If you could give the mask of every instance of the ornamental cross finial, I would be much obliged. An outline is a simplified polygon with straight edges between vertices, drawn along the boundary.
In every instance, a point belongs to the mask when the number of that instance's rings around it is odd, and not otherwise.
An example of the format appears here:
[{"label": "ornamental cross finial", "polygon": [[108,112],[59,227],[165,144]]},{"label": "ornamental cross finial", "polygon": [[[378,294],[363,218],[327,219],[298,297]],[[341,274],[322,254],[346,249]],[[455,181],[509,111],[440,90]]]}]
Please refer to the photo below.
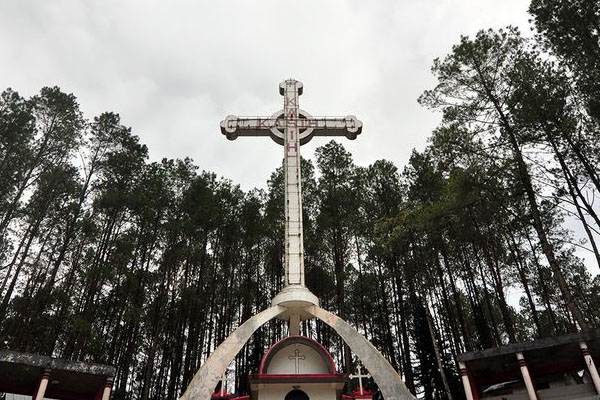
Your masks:
[{"label": "ornamental cross finial", "polygon": [[303,91],[303,84],[293,79],[288,79],[279,84],[279,92],[284,97],[283,104],[283,109],[275,113],[270,117],[238,117],[230,115],[220,123],[221,131],[229,140],[233,140],[240,136],[269,136],[276,142],[284,147],[285,209],[285,285],[305,285],[303,250],[302,205],[300,164],[300,146],[308,142],[313,136],[345,136],[350,139],[354,139],[362,132],[362,124],[355,116],[337,117],[314,117],[299,108],[299,97]]},{"label": "ornamental cross finial", "polygon": [[221,387],[219,393],[220,397],[223,397],[228,394],[227,389],[227,382],[235,382],[235,379],[232,379],[228,378],[227,369],[226,369],[221,378]]},{"label": "ornamental cross finial", "polygon": [[289,360],[294,360],[295,364],[295,373],[298,374],[299,374],[299,361],[301,360],[305,360],[306,357],[304,355],[300,355],[300,351],[298,349],[294,349],[294,354],[289,356],[288,357]]},{"label": "ornamental cross finial", "polygon": [[363,375],[362,372],[362,366],[359,361],[359,363],[357,367],[358,371],[356,375],[350,375],[349,377],[352,379],[358,378],[359,379],[359,383],[360,395],[364,395],[363,383],[362,379],[365,378],[370,378],[371,376],[367,373]]}]

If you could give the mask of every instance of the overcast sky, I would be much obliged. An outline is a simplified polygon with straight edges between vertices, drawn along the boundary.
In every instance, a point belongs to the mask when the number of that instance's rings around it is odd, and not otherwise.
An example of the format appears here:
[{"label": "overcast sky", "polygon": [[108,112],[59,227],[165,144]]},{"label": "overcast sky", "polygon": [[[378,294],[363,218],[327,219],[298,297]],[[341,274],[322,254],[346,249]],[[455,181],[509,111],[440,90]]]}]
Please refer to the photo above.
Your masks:
[{"label": "overcast sky", "polygon": [[[56,85],[76,95],[87,119],[105,111],[116,111],[149,148],[152,159],[192,157],[199,167],[231,179],[246,189],[264,187],[269,175],[281,162],[282,149],[268,138],[241,138],[231,143],[220,134],[219,123],[226,115],[270,115],[282,107],[278,86],[281,80],[292,77],[305,83],[299,106],[313,115],[355,115],[364,122],[363,134],[355,141],[340,139],[359,164],[366,166],[384,157],[402,168],[413,148],[422,149],[429,134],[439,121],[440,116],[419,106],[416,99],[422,91],[435,85],[430,70],[433,58],[447,54],[462,34],[471,35],[483,28],[499,28],[511,24],[528,31],[528,0],[418,0],[372,1],[312,0],[294,1],[272,0],[154,1],[64,0],[50,1],[4,0],[0,4],[0,89],[11,87],[25,96],[33,95],[43,86]],[[303,155],[311,157],[315,147],[326,142],[327,138],[317,138],[302,148]]]}]

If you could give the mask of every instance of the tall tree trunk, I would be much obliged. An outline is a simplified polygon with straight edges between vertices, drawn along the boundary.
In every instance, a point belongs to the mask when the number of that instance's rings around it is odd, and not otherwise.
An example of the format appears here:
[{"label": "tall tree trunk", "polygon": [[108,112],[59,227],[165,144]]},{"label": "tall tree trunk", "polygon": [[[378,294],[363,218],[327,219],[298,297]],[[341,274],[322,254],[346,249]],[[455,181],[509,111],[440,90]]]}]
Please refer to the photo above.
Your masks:
[{"label": "tall tree trunk", "polygon": [[[336,302],[340,318],[346,320],[345,293],[345,268],[344,245],[341,233],[337,228],[334,237],[333,251],[334,261],[334,266],[336,282]],[[349,346],[340,339],[342,348],[343,348],[344,371],[348,373],[351,372],[352,364],[352,354]]]},{"label": "tall tree trunk", "polygon": [[532,218],[533,225],[547,260],[553,272],[554,277],[558,283],[562,295],[565,300],[567,307],[577,322],[580,329],[588,329],[588,325],[584,317],[571,294],[571,291],[565,279],[555,255],[554,249],[548,238],[537,202],[536,196],[528,169],[523,157],[522,152],[512,125],[502,109],[498,100],[492,92],[485,84],[485,80],[479,71],[489,99],[493,104],[498,114],[501,124],[502,129],[508,138],[511,145],[514,158],[517,164],[517,172],[526,194]]},{"label": "tall tree trunk", "polygon": [[547,135],[550,142],[561,167],[570,196],[576,209],[577,213],[585,231],[593,251],[598,267],[600,267],[600,254],[593,235],[583,213],[579,204],[578,197],[583,202],[586,209],[594,219],[598,227],[600,227],[600,220],[579,189],[576,181],[570,171],[563,156],[559,150],[555,142],[550,135]]},{"label": "tall tree trunk", "polygon": [[392,335],[391,326],[389,318],[390,312],[389,310],[388,299],[385,288],[385,282],[383,277],[383,273],[381,264],[381,260],[377,257],[377,262],[378,272],[377,270],[379,284],[380,288],[380,292],[382,303],[382,319],[385,325],[384,327],[385,336],[384,341],[386,344],[389,360],[393,368],[397,370],[398,366],[396,359],[395,349],[394,348]]},{"label": "tall tree trunk", "polygon": [[[409,315],[407,303],[404,299],[404,294],[402,282],[402,279],[398,276],[396,280],[397,289],[400,302],[400,309],[403,311],[400,313],[401,339],[404,357],[403,358],[404,362],[403,367],[404,376],[407,387],[413,394],[416,394],[414,372],[412,368],[410,342],[408,334],[408,325],[406,319],[406,315]],[[403,275],[407,280],[408,288],[409,292],[412,285],[408,281],[410,279],[407,275],[406,264],[403,264]]]},{"label": "tall tree trunk", "polygon": [[440,291],[442,296],[442,300],[445,310],[446,308],[445,318],[450,328],[452,340],[457,351],[458,352],[462,352],[463,350],[462,344],[460,340],[460,335],[456,326],[455,322],[456,320],[452,309],[450,305],[450,301],[447,295],[447,290],[443,273],[437,254],[433,261],[437,273],[440,286]]},{"label": "tall tree trunk", "polygon": [[473,340],[467,326],[461,298],[459,294],[448,257],[445,243],[441,237],[439,243],[440,252],[442,256],[449,280],[460,325],[462,334],[464,338],[466,351],[473,351]]},{"label": "tall tree trunk", "polygon": [[20,261],[17,266],[10,284],[6,292],[0,305],[0,321],[3,320],[6,315],[7,308],[15,287],[21,270],[24,265],[26,260],[32,243],[37,234],[39,227],[41,223],[41,219],[38,219],[35,223],[31,230],[30,234],[24,249],[22,253]]},{"label": "tall tree trunk", "polygon": [[508,233],[506,240],[507,245],[515,263],[521,282],[526,294],[536,329],[538,338],[542,337],[541,325],[533,297],[530,290],[527,277],[525,271],[526,265],[519,251],[519,248],[512,235]]},{"label": "tall tree trunk", "polygon": [[433,346],[437,364],[438,370],[441,377],[443,383],[444,389],[449,400],[453,400],[453,397],[444,368],[443,362],[439,348],[434,326],[430,312],[427,300],[424,298],[423,305],[425,310],[426,318]]},{"label": "tall tree trunk", "polygon": [[[483,264],[478,254],[477,248],[473,248],[472,251],[478,266],[480,278],[483,286],[483,296],[488,314],[492,327],[492,331],[494,335],[494,339],[496,344],[498,345],[502,344],[502,340],[498,326],[499,325],[495,315],[493,305],[487,285],[486,275],[483,270]],[[475,282],[473,279],[473,285]]]},{"label": "tall tree trunk", "polygon": [[589,177],[592,181],[596,189],[596,191],[600,192],[600,178],[594,167],[594,163],[590,162],[588,158],[584,155],[580,148],[578,144],[574,142],[572,137],[568,134],[563,133],[562,137],[566,140],[572,150],[581,163],[587,173]]}]

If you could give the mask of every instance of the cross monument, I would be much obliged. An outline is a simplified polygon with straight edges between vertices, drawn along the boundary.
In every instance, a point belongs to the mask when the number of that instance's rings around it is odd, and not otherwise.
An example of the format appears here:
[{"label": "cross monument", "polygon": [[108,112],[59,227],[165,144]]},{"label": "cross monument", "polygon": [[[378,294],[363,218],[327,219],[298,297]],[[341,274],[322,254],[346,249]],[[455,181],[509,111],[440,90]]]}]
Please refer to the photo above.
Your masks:
[{"label": "cross monument", "polygon": [[[229,115],[220,124],[221,131],[230,141],[240,136],[269,136],[284,148],[285,222],[285,278],[284,287],[273,299],[270,307],[256,314],[239,326],[218,346],[195,374],[180,400],[208,400],[229,364],[259,328],[275,317],[289,322],[289,336],[300,335],[300,321],[317,318],[333,329],[351,349],[369,370],[386,400],[416,400],[393,367],[377,349],[353,327],[339,317],[319,307],[318,298],[306,288],[304,269],[300,146],[306,143],[315,136],[344,136],[353,140],[362,132],[362,122],[353,116],[339,117],[314,117],[299,108],[299,97],[304,89],[302,83],[293,79],[288,79],[279,84],[279,91],[283,98],[283,108],[269,117],[240,117]],[[303,356],[298,353],[293,354],[297,369]],[[362,387],[362,375],[359,379]]]},{"label": "cross monument", "polygon": [[337,117],[314,117],[299,108],[299,97],[303,92],[303,83],[293,79],[287,79],[279,84],[279,91],[283,98],[283,109],[268,117],[240,117],[229,115],[220,123],[221,131],[230,141],[240,136],[249,136],[254,137],[269,136],[284,148],[285,224],[285,277],[284,288],[273,300],[272,305],[285,305],[290,310],[278,317],[289,321],[289,335],[299,335],[299,320],[313,318],[301,310],[308,305],[318,305],[318,298],[305,287],[302,211],[301,168],[300,146],[306,143],[315,136],[344,136],[353,140],[362,132],[362,123],[355,116]]}]

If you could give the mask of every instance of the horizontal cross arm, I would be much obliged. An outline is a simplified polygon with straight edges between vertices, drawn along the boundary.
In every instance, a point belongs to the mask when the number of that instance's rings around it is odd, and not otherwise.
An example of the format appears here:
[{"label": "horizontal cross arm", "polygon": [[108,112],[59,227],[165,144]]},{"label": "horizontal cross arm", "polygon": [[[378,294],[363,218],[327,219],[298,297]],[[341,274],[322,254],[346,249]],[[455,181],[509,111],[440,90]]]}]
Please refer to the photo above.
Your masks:
[{"label": "horizontal cross arm", "polygon": [[358,120],[354,115],[341,118],[315,118],[307,119],[308,128],[312,128],[311,136],[345,136],[349,139],[354,140],[362,131],[362,122]]},{"label": "horizontal cross arm", "polygon": [[276,138],[283,139],[283,132],[286,127],[291,127],[299,129],[302,144],[308,141],[313,136],[345,136],[350,139],[354,139],[362,132],[362,122],[358,120],[355,116],[339,117],[314,117],[301,113],[299,118],[284,118],[281,112],[280,116],[266,117],[238,117],[231,115],[220,123],[221,131],[229,140],[233,140],[240,136],[270,136],[275,138],[279,142]]},{"label": "horizontal cross arm", "polygon": [[240,136],[269,136],[272,128],[276,126],[277,122],[277,119],[270,117],[258,117],[242,118],[230,115],[220,123],[221,131],[229,140],[233,140]]}]

